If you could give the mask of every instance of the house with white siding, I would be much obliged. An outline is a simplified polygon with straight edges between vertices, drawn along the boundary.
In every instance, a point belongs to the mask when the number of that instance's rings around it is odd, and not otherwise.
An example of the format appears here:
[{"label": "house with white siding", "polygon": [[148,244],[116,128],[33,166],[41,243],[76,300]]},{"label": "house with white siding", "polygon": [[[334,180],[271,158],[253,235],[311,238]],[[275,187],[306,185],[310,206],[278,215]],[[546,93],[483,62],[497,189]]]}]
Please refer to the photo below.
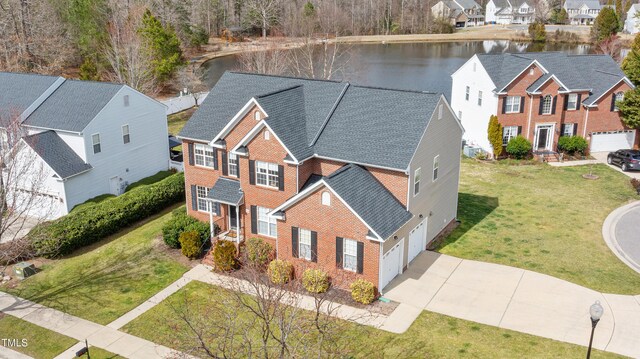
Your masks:
[{"label": "house with white siding", "polygon": [[490,24],[529,24],[535,21],[535,8],[533,2],[528,0],[490,0],[486,5],[485,17],[486,15],[486,22]]},{"label": "house with white siding", "polygon": [[631,34],[637,34],[640,30],[640,16],[638,15],[640,11],[640,4],[633,4],[629,9],[627,13],[626,19],[624,25],[624,32]]},{"label": "house with white siding", "polygon": [[0,118],[4,123],[17,122],[21,128],[20,152],[24,154],[15,158],[29,158],[33,163],[32,170],[23,183],[29,183],[29,175],[46,174],[45,184],[36,189],[30,188],[17,188],[17,194],[36,190],[40,196],[48,199],[48,205],[28,209],[30,215],[53,219],[65,215],[75,206],[101,194],[121,195],[129,184],[169,168],[169,146],[167,134],[166,107],[155,100],[125,85],[109,83],[69,80],[61,77],[13,73],[0,73]]},{"label": "house with white siding", "polygon": [[571,24],[574,25],[592,25],[600,11],[603,7],[598,0],[566,0],[563,6],[567,13]]},{"label": "house with white siding", "polygon": [[447,19],[452,26],[459,27],[479,26],[484,24],[484,16],[482,13],[482,8],[478,3],[473,0],[441,0],[431,7],[432,14],[434,17]]}]

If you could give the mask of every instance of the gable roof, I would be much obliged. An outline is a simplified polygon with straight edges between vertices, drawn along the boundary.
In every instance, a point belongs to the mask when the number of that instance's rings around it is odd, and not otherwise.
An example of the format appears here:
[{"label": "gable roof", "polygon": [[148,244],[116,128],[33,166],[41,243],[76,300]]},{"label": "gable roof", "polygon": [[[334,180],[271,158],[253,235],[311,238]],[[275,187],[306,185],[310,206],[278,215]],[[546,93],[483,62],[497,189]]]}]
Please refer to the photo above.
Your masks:
[{"label": "gable roof", "polygon": [[7,120],[21,114],[51,87],[61,77],[41,75],[18,73],[0,72],[0,118]]},{"label": "gable roof", "polygon": [[71,80],[67,80],[62,84],[22,123],[26,125],[41,128],[77,132],[81,132],[96,116],[124,85],[111,83]]},{"label": "gable roof", "polygon": [[602,6],[599,1],[600,0],[566,0],[564,6],[565,9],[579,9],[584,5],[585,5],[590,9],[595,9],[599,10],[603,7]]},{"label": "gable roof", "polygon": [[23,139],[51,168],[61,179],[64,179],[76,175],[91,169],[91,165],[87,163],[81,158],[53,131],[45,131],[40,133],[24,137]]},{"label": "gable roof", "polygon": [[497,9],[503,9],[509,6],[509,4],[507,0],[492,0],[494,4]]},{"label": "gable roof", "polygon": [[358,86],[332,81],[302,79],[230,72],[226,72],[212,90],[207,98],[181,131],[179,137],[198,141],[209,142],[222,131],[243,106],[253,99],[263,108],[267,115],[265,121],[292,154],[299,161],[315,156],[403,171],[407,169],[413,153],[419,142],[442,95],[430,93]]},{"label": "gable roof", "polygon": [[207,198],[211,199],[215,201],[233,205],[236,206],[242,203],[244,196],[243,192],[240,185],[240,181],[236,180],[220,177],[209,191]]}]

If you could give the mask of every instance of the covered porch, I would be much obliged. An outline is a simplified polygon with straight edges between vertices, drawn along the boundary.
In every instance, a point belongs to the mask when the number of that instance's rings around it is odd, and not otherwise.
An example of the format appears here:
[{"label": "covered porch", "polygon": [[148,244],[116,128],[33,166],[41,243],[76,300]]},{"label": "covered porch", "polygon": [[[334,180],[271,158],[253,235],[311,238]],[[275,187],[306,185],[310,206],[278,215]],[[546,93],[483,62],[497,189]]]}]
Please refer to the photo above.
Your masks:
[{"label": "covered porch", "polygon": [[[239,243],[243,240],[244,227],[242,217],[244,201],[244,195],[239,181],[226,178],[219,178],[214,185],[209,191],[207,198],[209,206],[209,220],[211,239],[216,238],[226,240],[230,240]],[[215,229],[216,224],[220,229],[220,233],[216,234]]]}]

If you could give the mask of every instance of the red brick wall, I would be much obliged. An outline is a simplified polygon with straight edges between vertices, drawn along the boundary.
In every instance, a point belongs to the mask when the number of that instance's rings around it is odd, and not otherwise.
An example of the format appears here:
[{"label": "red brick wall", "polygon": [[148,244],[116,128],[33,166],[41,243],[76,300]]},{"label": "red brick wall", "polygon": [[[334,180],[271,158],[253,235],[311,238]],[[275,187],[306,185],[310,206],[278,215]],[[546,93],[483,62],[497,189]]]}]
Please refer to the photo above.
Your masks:
[{"label": "red brick wall", "polygon": [[628,129],[624,125],[618,112],[610,112],[612,98],[614,94],[621,91],[625,92],[631,89],[625,82],[622,82],[604,95],[601,98],[597,104],[599,108],[590,108],[589,111],[587,134],[591,132],[608,131]]},{"label": "red brick wall", "polygon": [[[331,194],[331,206],[321,205],[321,193],[327,189],[321,188],[286,210],[286,221],[278,221],[278,258],[293,262],[296,267],[296,275],[301,276],[303,269],[318,266],[329,272],[334,280],[334,284],[346,288],[355,278],[360,277],[372,282],[377,287],[378,283],[380,243],[365,239],[369,229],[338,199]],[[336,268],[336,237],[353,239],[364,243],[363,270],[363,275]],[[292,257],[291,226],[317,231],[318,251],[318,262],[314,263],[306,260]]]}]

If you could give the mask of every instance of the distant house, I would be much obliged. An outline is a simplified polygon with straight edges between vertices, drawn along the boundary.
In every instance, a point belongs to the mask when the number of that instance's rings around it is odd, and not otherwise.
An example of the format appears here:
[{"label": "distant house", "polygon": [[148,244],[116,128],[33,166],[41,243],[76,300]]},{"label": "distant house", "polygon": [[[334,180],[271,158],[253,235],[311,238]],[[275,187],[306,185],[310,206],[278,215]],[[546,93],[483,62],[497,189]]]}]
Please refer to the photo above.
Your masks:
[{"label": "distant house", "polygon": [[532,2],[529,0],[489,0],[486,6],[485,17],[486,22],[492,24],[527,24],[532,23],[535,19],[535,9]]},{"label": "distant house", "polygon": [[630,8],[627,13],[626,20],[624,26],[624,32],[631,34],[637,34],[640,30],[640,16],[637,15],[640,14],[640,4],[633,4]]},{"label": "distant house", "polygon": [[449,20],[451,24],[457,27],[463,27],[483,25],[484,23],[484,16],[482,13],[482,7],[476,2],[472,0],[441,0],[432,7],[432,15],[437,18],[444,18]]},{"label": "distant house", "polygon": [[[109,193],[116,195],[122,194],[128,184],[167,169],[169,165],[169,150],[165,106],[129,87],[121,84],[68,80],[62,77],[0,72],[0,116],[4,124],[13,123],[22,127],[24,137],[18,142],[20,154],[33,161],[30,172],[25,173],[24,177],[46,174],[46,183],[38,188],[16,188],[15,194],[18,199],[21,193],[36,190],[38,196],[48,199],[49,205],[42,208],[29,208],[29,215],[52,219],[65,215],[76,205],[96,196]],[[30,182],[25,179],[25,187]]]},{"label": "distant house", "polygon": [[566,0],[563,6],[568,15],[569,21],[572,25],[592,25],[600,11],[603,7],[598,0]]}]

